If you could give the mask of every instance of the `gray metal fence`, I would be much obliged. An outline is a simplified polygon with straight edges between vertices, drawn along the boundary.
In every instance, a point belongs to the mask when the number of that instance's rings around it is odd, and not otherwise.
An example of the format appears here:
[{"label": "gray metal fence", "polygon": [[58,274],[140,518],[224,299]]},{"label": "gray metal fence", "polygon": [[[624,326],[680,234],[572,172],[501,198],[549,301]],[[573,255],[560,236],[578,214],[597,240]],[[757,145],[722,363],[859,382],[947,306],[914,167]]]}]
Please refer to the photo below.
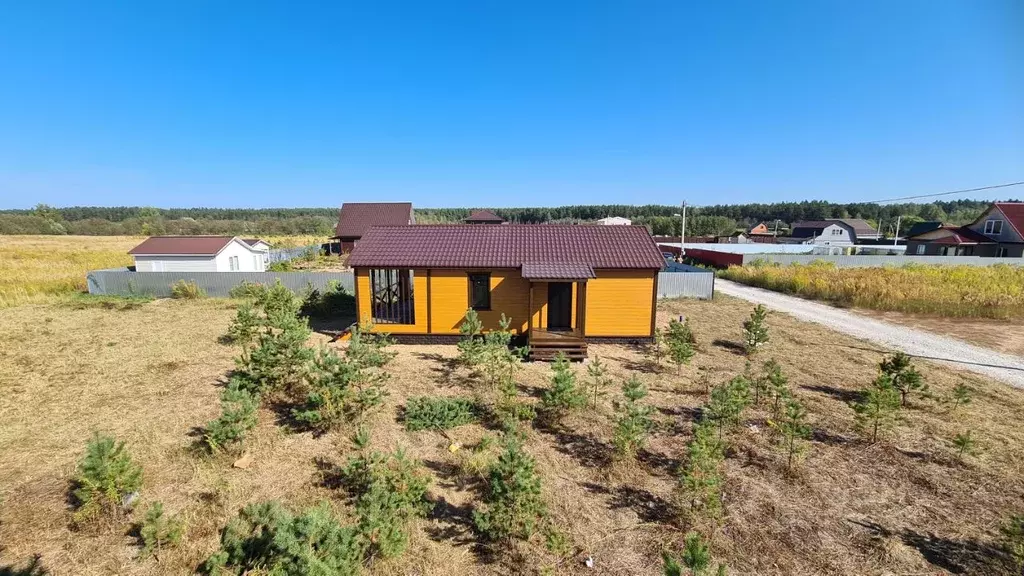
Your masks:
[{"label": "gray metal fence", "polygon": [[712,271],[694,268],[701,271],[680,271],[660,272],[658,276],[657,292],[659,298],[665,298],[686,297],[704,299],[709,299],[713,298],[715,275]]},{"label": "gray metal fence", "polygon": [[830,262],[839,267],[867,267],[900,266],[907,264],[988,266],[999,264],[1024,265],[1024,258],[1002,258],[971,256],[913,256],[855,255],[805,255],[783,254],[765,254],[746,254],[742,256],[744,265],[752,264],[756,261],[782,265],[795,264],[807,264],[817,261]]},{"label": "gray metal fence", "polygon": [[354,278],[352,272],[153,272],[135,272],[122,268],[92,271],[87,274],[87,285],[89,293],[101,295],[170,297],[171,286],[180,280],[194,282],[211,297],[228,297],[231,289],[243,282],[272,284],[279,280],[285,286],[299,294],[309,286],[322,290],[332,281],[339,282],[341,286],[350,292],[354,292]]},{"label": "gray metal fence", "polygon": [[279,249],[271,249],[269,252],[269,263],[277,262],[289,260],[304,256],[310,252],[317,254],[321,249],[320,243],[306,246],[293,248]]}]

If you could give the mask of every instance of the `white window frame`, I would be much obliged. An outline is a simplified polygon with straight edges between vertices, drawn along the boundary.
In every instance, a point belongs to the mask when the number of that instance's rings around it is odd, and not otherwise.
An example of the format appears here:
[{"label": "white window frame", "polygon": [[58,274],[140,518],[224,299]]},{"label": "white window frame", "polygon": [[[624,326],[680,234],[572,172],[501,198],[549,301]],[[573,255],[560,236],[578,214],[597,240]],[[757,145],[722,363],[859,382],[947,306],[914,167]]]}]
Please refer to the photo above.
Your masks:
[{"label": "white window frame", "polygon": [[151,261],[151,271],[156,272],[163,272],[164,270],[163,261],[157,260]]},{"label": "white window frame", "polygon": [[1002,220],[995,219],[991,219],[986,221],[984,229],[984,233],[987,235],[993,235],[997,236],[1001,234],[1003,224]]},{"label": "white window frame", "polygon": [[238,271],[239,267],[238,262],[238,256],[229,256],[229,271]]},{"label": "white window frame", "polygon": [[258,254],[254,254],[253,257],[253,262],[254,270],[259,271],[260,265],[260,255]]},{"label": "white window frame", "polygon": [[1001,246],[996,248],[996,257],[1007,257],[1008,251],[1009,250],[1005,247]]},{"label": "white window frame", "polygon": [[918,255],[924,255],[926,250],[926,245],[922,243],[917,245],[915,254]]}]

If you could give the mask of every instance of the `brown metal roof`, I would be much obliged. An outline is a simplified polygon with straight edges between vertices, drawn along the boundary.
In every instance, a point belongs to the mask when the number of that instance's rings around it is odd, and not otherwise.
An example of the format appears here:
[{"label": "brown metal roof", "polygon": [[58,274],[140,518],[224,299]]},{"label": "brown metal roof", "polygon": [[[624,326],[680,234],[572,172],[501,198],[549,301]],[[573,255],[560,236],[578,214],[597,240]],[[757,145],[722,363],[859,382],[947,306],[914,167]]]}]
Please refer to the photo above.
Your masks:
[{"label": "brown metal roof", "polygon": [[147,239],[127,253],[133,255],[214,255],[218,253],[234,239],[230,236],[155,236]]},{"label": "brown metal roof", "polygon": [[664,260],[646,228],[639,226],[600,226],[549,224],[513,224],[498,226],[483,226],[468,224],[371,227],[351,253],[348,264],[355,267],[433,268],[519,268],[526,263],[565,264],[583,264],[595,269],[661,269]]},{"label": "brown metal roof", "polygon": [[257,238],[242,238],[241,240],[247,244],[251,246],[253,246],[258,243],[261,242],[267,243],[261,239]]},{"label": "brown metal roof", "polygon": [[504,222],[504,219],[503,219],[492,212],[487,210],[475,210],[463,221],[468,222]]},{"label": "brown metal roof", "polygon": [[522,278],[537,280],[545,279],[554,280],[579,280],[592,278],[596,278],[593,268],[589,265],[580,263],[536,262],[523,262],[521,271]]},{"label": "brown metal roof", "polygon": [[339,218],[334,237],[355,238],[362,237],[370,226],[381,226],[406,225],[414,223],[412,204],[408,202],[398,203],[355,203],[345,202],[339,212]]}]

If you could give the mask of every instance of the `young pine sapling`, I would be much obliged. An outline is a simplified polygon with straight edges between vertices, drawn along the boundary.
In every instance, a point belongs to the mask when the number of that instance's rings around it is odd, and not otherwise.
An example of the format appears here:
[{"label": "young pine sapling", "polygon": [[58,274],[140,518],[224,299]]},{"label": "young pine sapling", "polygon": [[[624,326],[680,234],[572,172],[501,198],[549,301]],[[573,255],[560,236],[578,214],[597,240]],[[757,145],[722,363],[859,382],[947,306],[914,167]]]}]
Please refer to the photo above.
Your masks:
[{"label": "young pine sapling", "polygon": [[599,358],[596,354],[587,367],[587,373],[588,377],[586,386],[589,397],[591,401],[591,407],[596,408],[600,397],[606,395],[606,389],[611,382],[611,378],[606,375],[606,368]]},{"label": "young pine sapling", "polygon": [[769,341],[769,332],[767,322],[768,310],[762,305],[758,304],[754,309],[749,318],[743,322],[744,346],[747,355],[752,356],[762,346]]},{"label": "young pine sapling", "polygon": [[576,385],[576,375],[565,355],[559,352],[551,366],[553,371],[550,388],[544,390],[541,396],[541,404],[545,412],[558,421],[570,411],[583,407],[586,403],[586,394]]},{"label": "young pine sapling", "polygon": [[634,458],[639,450],[646,444],[646,438],[655,425],[651,416],[655,408],[640,402],[649,394],[646,388],[634,374],[622,385],[622,391],[626,401],[616,407],[619,413],[614,434],[613,443],[619,456],[628,459]]},{"label": "young pine sapling", "polygon": [[892,357],[884,359],[879,365],[881,372],[889,377],[893,387],[899,392],[901,399],[901,406],[906,407],[910,395],[915,393],[925,398],[928,394],[928,387],[921,375],[912,364],[910,356],[902,352],[897,352]]},{"label": "young pine sapling", "polygon": [[952,439],[950,443],[952,447],[957,451],[957,457],[962,461],[965,454],[973,456],[979,454],[979,448],[977,439],[972,430],[967,430],[963,432],[956,434]]},{"label": "young pine sapling", "polygon": [[787,470],[791,470],[795,456],[801,454],[806,447],[802,442],[811,436],[811,428],[806,422],[807,411],[800,401],[794,397],[790,397],[786,401],[780,414],[774,419],[769,421],[770,426],[779,434],[780,445],[786,455],[787,461]]},{"label": "young pine sapling", "polygon": [[900,393],[892,384],[891,378],[885,374],[880,374],[868,387],[863,390],[860,400],[853,404],[857,428],[868,435],[872,443],[876,442],[880,431],[890,429],[900,421],[900,412],[901,404]]}]

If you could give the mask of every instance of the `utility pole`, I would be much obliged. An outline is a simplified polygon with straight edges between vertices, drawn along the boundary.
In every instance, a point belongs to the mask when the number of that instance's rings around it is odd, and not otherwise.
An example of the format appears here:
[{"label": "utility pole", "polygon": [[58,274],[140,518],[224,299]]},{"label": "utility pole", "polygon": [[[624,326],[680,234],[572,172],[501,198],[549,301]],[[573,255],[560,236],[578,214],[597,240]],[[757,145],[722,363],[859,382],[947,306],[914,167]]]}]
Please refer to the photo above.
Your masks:
[{"label": "utility pole", "polygon": [[896,246],[897,244],[901,219],[901,215],[898,217],[895,231],[894,238],[893,246]]},{"label": "utility pole", "polygon": [[683,201],[682,206],[682,219],[681,236],[680,253],[680,257],[685,256],[685,249],[684,245],[685,241],[686,215],[686,209],[687,205],[685,201]]},{"label": "utility pole", "polygon": [[776,219],[774,225],[773,237],[777,237],[777,235],[779,219]]}]

